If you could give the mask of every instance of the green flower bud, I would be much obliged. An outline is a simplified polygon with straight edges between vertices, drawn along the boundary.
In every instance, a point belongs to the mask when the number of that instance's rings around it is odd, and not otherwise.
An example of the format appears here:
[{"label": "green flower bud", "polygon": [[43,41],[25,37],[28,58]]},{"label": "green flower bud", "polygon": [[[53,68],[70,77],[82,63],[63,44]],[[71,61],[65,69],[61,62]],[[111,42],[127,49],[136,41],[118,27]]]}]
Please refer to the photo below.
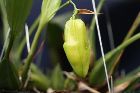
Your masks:
[{"label": "green flower bud", "polygon": [[87,75],[89,67],[90,61],[90,50],[89,41],[87,36],[86,27],[83,21],[79,19],[70,19],[70,20],[66,22],[64,36],[65,41],[63,47],[67,57],[72,67],[76,74],[82,77],[85,77]]}]

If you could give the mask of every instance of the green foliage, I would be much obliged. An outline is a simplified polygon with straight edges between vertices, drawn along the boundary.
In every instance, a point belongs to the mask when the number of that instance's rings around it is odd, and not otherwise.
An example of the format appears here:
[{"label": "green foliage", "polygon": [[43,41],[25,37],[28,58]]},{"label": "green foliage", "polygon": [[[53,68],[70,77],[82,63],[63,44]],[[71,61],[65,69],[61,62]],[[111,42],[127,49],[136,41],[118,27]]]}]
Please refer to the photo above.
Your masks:
[{"label": "green foliage", "polygon": [[[94,89],[101,90],[101,91],[105,89],[101,87],[106,87],[106,79],[105,74],[102,57],[96,60],[96,51],[95,28],[95,21],[94,16],[91,25],[89,29],[89,39],[86,30],[86,26],[82,20],[76,19],[78,11],[75,4],[70,0],[61,5],[62,0],[42,0],[41,12],[39,16],[32,25],[29,30],[30,36],[35,31],[35,36],[34,36],[32,45],[31,46],[31,50],[24,61],[21,57],[26,42],[26,38],[23,34],[23,29],[24,25],[32,7],[33,0],[1,0],[0,2],[4,31],[2,32],[6,33],[9,26],[11,30],[9,38],[9,44],[3,49],[6,49],[2,60],[0,63],[0,89],[9,90],[25,90],[29,89],[34,90],[34,88],[45,91],[49,88],[57,92],[62,91],[71,92],[76,91],[80,92],[86,89],[89,91],[94,91]],[[124,42],[114,49],[105,54],[106,63],[109,76],[112,76],[116,70],[119,64],[119,60],[125,49],[127,47],[134,42],[140,38],[140,32],[132,36],[140,24],[140,13],[125,37]],[[50,73],[45,73],[41,71],[39,67],[38,67],[33,63],[33,58],[38,54],[44,54],[39,50],[42,50],[42,46],[37,49],[39,39],[43,29],[46,27],[47,23],[47,35],[43,35],[43,42],[47,41],[47,46],[49,46],[49,51],[52,64],[54,68],[49,69]],[[113,78],[114,82],[114,90],[121,92],[130,92],[135,91],[136,87],[140,82],[140,76],[139,74],[140,70],[140,66],[131,72],[127,74],[123,77],[117,77]],[[65,74],[62,69],[59,62],[64,61],[59,51],[63,49],[63,47],[65,52],[68,59],[73,69],[76,74],[66,72]],[[52,19],[55,15],[57,11],[68,4],[72,4],[74,8],[73,13],[71,12],[59,15]],[[90,59],[90,53],[93,49],[94,58],[93,67],[91,65],[91,71],[89,71]],[[101,10],[105,0],[100,0],[97,11],[98,12]],[[117,87],[122,85],[124,84],[123,88],[117,90]],[[79,81],[80,82],[84,83],[84,87],[79,85]],[[90,88],[89,84],[94,88]],[[63,39],[63,32],[64,34],[64,42]],[[40,62],[41,64],[41,60],[36,60]],[[72,18],[69,20],[70,16]],[[13,50],[11,52],[12,46]],[[37,28],[37,31],[34,30]],[[18,69],[14,68],[17,67]],[[21,63],[24,62],[24,64]]]},{"label": "green foliage", "polygon": [[56,12],[59,8],[61,3],[61,0],[54,0],[56,1],[50,0],[43,0],[42,5],[41,12],[40,25],[44,25],[43,26],[51,20],[54,16]]},{"label": "green foliage", "polygon": [[[115,67],[113,67],[117,65],[114,65],[118,57],[118,55],[116,54],[118,54],[129,45],[139,39],[140,39],[140,33],[138,33],[138,34],[132,37],[123,43],[113,50],[105,55],[106,62],[108,71],[109,71],[109,75],[111,75]],[[92,71],[90,75],[90,83],[95,84],[93,85],[98,85],[98,86],[103,84],[105,80],[104,68],[103,65],[102,58],[101,58],[96,62],[95,66]],[[102,73],[104,74],[99,74]]]},{"label": "green foliage", "polygon": [[[115,70],[119,64],[119,60],[121,56],[124,51],[125,47],[126,47],[137,40],[138,38],[139,40],[139,36],[138,34],[136,35],[131,38],[131,37],[134,33],[140,24],[140,15],[139,13],[135,20],[132,26],[124,39],[124,42],[113,50],[106,54],[105,57],[108,71],[109,75],[112,75]],[[100,75],[98,72],[102,73],[104,72],[102,58],[101,58],[95,62],[95,67],[93,69],[91,74],[90,75],[90,83],[97,85],[101,84],[99,85],[101,85],[105,83],[105,74]],[[98,79],[98,81],[94,81],[96,80],[97,77]]]},{"label": "green foliage", "polygon": [[[29,14],[32,4],[32,0],[5,0],[6,1],[1,2],[1,4],[5,4],[6,12],[8,14],[4,14],[7,15],[8,23],[10,27],[11,31],[10,34],[11,32],[10,36],[9,43],[8,47],[4,56],[5,56],[3,60],[2,62],[1,60],[0,68],[2,72],[0,72],[4,74],[0,74],[0,78],[1,84],[0,84],[2,89],[18,89],[20,87],[19,82],[19,77],[17,73],[17,70],[15,69],[13,64],[11,63],[10,63],[9,59],[9,55],[14,41],[15,37],[22,29]],[[7,79],[4,78],[7,77]],[[28,3],[26,2],[28,1]]]},{"label": "green foliage", "polygon": [[61,0],[55,0],[55,2],[51,0],[43,0],[42,5],[40,19],[38,28],[36,33],[34,37],[34,39],[31,47],[31,51],[28,56],[26,60],[26,65],[25,63],[24,69],[22,74],[23,82],[25,83],[26,80],[28,76],[27,74],[30,68],[30,67],[32,60],[34,54],[37,47],[38,41],[41,33],[46,24],[50,21],[51,17],[52,19],[54,15],[58,10],[60,6],[61,2]]},{"label": "green foliage", "polygon": [[[0,8],[2,13],[1,13],[3,24],[3,34],[0,35],[2,37],[5,37],[3,39],[5,39],[6,35],[6,31],[7,32],[9,27],[7,17],[6,11],[4,3],[4,0],[0,0]],[[4,36],[2,36],[2,35],[3,35]],[[1,39],[3,38],[0,38]]]},{"label": "green foliage", "polygon": [[35,86],[36,86],[40,89],[43,90],[47,90],[45,89],[49,88],[50,82],[49,78],[43,74],[40,70],[36,65],[32,64],[31,67],[31,80],[30,85]]},{"label": "green foliage", "polygon": [[7,13],[8,22],[10,27],[12,31],[15,31],[12,33],[16,34],[20,32],[23,28],[23,27],[25,24],[25,22],[30,12],[32,5],[32,0],[4,0]]},{"label": "green foliage", "polygon": [[10,60],[6,59],[3,59],[1,63],[0,61],[0,89],[2,89],[15,90],[19,89],[20,85],[19,77],[17,71],[12,63],[8,61]]},{"label": "green foliage", "polygon": [[58,90],[63,90],[64,88],[64,78],[62,70],[61,70],[59,65],[57,65],[53,71],[52,73],[51,80],[51,85],[53,89]]}]

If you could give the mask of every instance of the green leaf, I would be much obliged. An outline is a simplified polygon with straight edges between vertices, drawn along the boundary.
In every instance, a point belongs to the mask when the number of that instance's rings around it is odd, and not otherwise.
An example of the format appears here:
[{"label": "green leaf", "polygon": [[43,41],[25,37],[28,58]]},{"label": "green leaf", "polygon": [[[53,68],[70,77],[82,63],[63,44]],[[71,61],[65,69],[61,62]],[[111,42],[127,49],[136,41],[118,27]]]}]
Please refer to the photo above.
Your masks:
[{"label": "green leaf", "polygon": [[59,65],[57,65],[52,73],[51,85],[53,89],[58,90],[62,90],[64,87],[64,79],[63,75],[62,70],[61,70]]},{"label": "green leaf", "polygon": [[7,13],[7,17],[8,19],[9,25],[12,31],[15,31],[12,33],[17,34],[17,32],[20,32],[25,24],[25,22],[28,16],[31,9],[32,4],[32,0],[5,0],[5,4]]},{"label": "green leaf", "polygon": [[36,65],[32,64],[31,67],[31,82],[29,84],[33,85],[31,86],[36,86],[38,88],[42,90],[47,90],[48,86],[49,88],[50,82],[50,81],[48,77],[46,75],[45,77],[45,73],[44,75]]},{"label": "green leaf", "polygon": [[42,5],[41,11],[40,24],[41,25],[43,26],[51,20],[54,16],[56,12],[59,8],[61,3],[61,0],[43,0]]},{"label": "green leaf", "polygon": [[4,89],[13,90],[19,89],[20,85],[20,83],[18,75],[16,70],[14,66],[11,62],[8,61],[10,60],[4,59],[3,59],[1,63],[0,61],[0,89]]},{"label": "green leaf", "polygon": [[[114,67],[113,64],[114,66],[116,59],[117,61],[118,56],[117,54],[121,53],[122,49],[123,50],[132,43],[137,40],[140,39],[140,33],[139,33],[135,35],[134,36],[127,40],[116,48],[110,52],[105,55],[106,63],[109,75],[111,75],[114,69]],[[101,57],[100,59],[96,61],[94,68],[93,68],[91,73],[90,74],[90,78],[89,76],[90,83],[96,86],[100,86],[104,84],[105,83],[105,79],[106,79],[104,70],[103,61]]]},{"label": "green leaf", "polygon": [[0,35],[3,35],[5,41],[7,31],[8,31],[9,26],[8,23],[6,11],[4,4],[4,0],[0,0],[0,6],[1,12],[1,16],[3,24],[3,34]]},{"label": "green leaf", "polygon": [[19,0],[21,1],[17,0],[5,0],[4,2],[6,9],[7,17],[9,26],[11,31],[10,34],[9,44],[7,49],[5,53],[5,57],[6,57],[8,58],[14,42],[16,35],[18,35],[19,32],[21,32],[25,24],[25,22],[30,11],[32,3],[32,0]]}]

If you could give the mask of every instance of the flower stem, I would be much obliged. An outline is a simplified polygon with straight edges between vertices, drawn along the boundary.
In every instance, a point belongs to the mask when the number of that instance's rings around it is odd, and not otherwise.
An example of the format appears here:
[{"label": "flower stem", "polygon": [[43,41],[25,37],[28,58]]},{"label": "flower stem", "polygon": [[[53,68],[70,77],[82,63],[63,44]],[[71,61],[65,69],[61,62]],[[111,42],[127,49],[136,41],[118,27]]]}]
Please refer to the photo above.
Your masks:
[{"label": "flower stem", "polygon": [[72,0],[69,0],[69,2],[73,5],[74,9],[73,16],[72,14],[72,19],[75,19],[76,14],[77,16],[78,10],[75,4]]}]

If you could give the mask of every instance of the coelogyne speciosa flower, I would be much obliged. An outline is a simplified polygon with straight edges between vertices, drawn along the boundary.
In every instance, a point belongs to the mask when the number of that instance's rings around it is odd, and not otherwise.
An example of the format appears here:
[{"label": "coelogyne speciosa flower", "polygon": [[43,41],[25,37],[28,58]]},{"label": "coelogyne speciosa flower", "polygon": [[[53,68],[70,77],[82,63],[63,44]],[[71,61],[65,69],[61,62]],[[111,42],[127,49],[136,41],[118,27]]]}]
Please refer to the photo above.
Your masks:
[{"label": "coelogyne speciosa flower", "polygon": [[67,57],[74,71],[78,76],[85,77],[87,75],[89,67],[90,61],[90,48],[89,41],[87,36],[86,27],[84,23],[81,19],[73,19],[71,18],[70,20],[66,22],[64,34],[64,37],[65,41],[63,47]]}]

